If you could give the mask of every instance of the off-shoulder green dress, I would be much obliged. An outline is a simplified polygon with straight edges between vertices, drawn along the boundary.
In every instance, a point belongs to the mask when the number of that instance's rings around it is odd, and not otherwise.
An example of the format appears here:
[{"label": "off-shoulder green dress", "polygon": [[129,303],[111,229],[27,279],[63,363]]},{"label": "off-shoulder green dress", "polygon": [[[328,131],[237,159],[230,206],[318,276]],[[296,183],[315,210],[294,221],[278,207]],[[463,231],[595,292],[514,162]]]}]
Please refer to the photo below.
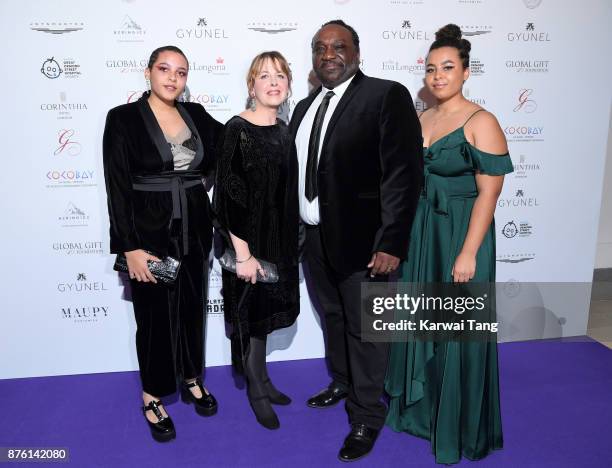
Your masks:
[{"label": "off-shoulder green dress", "polygon": [[[470,459],[480,459],[493,450],[502,448],[503,442],[500,411],[497,352],[497,344],[493,342],[432,342],[409,340],[391,344],[389,365],[385,385],[390,398],[390,406],[386,422],[393,430],[406,432],[429,440],[437,462],[447,464],[457,463],[463,455]],[[413,226],[407,260],[402,269],[402,282],[452,282],[451,270],[465,239],[477,191],[475,174],[502,175],[513,171],[510,155],[494,155],[478,150],[465,139],[464,127],[460,127],[424,149],[425,182]],[[495,230],[492,222],[477,253],[474,282],[495,282]]]}]

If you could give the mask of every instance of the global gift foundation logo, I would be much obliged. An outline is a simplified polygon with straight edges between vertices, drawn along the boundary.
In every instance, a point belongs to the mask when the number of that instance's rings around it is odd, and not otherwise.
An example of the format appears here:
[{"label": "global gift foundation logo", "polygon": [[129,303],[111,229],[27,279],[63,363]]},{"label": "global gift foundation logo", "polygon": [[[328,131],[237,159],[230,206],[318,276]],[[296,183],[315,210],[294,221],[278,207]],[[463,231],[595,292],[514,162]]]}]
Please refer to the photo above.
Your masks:
[{"label": "global gift foundation logo", "polygon": [[143,73],[145,69],[148,65],[148,59],[144,58],[136,59],[138,58],[116,58],[112,59],[107,59],[105,63],[106,68],[121,73]]},{"label": "global gift foundation logo", "polygon": [[545,60],[537,59],[539,60],[525,59],[510,59],[505,62],[506,69],[520,73],[547,73],[549,69],[550,60]]},{"label": "global gift foundation logo", "polygon": [[81,66],[75,59],[71,58],[57,59],[54,57],[50,57],[43,61],[41,68],[41,72],[43,76],[49,79],[56,79],[62,77],[68,79],[73,79],[81,77]]},{"label": "global gift foundation logo", "polygon": [[84,22],[52,21],[51,22],[45,21],[41,21],[39,22],[34,22],[30,23],[30,28],[31,30],[49,34],[56,35],[66,34],[83,30],[84,28]]},{"label": "global gift foundation logo", "polygon": [[57,253],[61,254],[74,256],[96,254],[103,254],[102,243],[101,241],[59,241],[52,244],[52,250]]}]

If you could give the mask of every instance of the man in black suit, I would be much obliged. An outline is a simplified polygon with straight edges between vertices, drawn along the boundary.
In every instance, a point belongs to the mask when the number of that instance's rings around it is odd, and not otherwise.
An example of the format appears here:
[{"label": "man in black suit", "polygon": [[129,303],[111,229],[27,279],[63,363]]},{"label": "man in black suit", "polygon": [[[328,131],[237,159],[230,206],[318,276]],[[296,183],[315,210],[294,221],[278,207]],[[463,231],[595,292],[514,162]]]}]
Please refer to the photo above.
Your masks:
[{"label": "man in black suit", "polygon": [[386,408],[381,399],[388,356],[388,344],[361,341],[360,294],[362,281],[386,281],[407,253],[411,226],[422,185],[423,174],[421,129],[410,94],[404,86],[396,82],[367,77],[360,70],[359,38],[354,29],[340,20],[326,22],[312,40],[313,70],[323,85],[296,106],[291,122],[291,130],[295,138],[299,168],[300,214],[306,228],[305,253],[311,284],[323,310],[326,324],[326,349],[333,380],[330,386],[308,400],[308,406],[325,409],[346,398],[351,430],[338,454],[342,461],[356,460],[369,453],[385,420]]}]

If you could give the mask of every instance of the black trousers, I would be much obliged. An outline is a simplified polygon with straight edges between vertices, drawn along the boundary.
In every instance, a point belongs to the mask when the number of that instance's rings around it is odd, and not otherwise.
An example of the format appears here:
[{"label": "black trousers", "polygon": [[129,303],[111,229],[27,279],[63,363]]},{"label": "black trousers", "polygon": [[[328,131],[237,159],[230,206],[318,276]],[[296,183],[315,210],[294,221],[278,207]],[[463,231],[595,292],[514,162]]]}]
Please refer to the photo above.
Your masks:
[{"label": "black trousers", "polygon": [[162,284],[142,283],[131,279],[132,298],[137,327],[136,336],[136,347],[143,390],[148,393],[157,397],[168,396],[177,390],[177,381],[191,379],[201,376],[204,365],[204,342],[206,319],[205,307],[208,285],[208,261],[199,245],[191,245],[189,254],[183,257],[178,277],[173,287],[167,287]]},{"label": "black trousers", "polygon": [[305,253],[309,274],[310,290],[314,292],[323,311],[326,327],[326,354],[334,382],[348,388],[349,395],[346,401],[346,407],[351,423],[362,423],[374,429],[381,429],[384,424],[387,408],[381,400],[388,359],[389,343],[379,343],[365,342],[361,340],[361,283],[365,281],[386,281],[387,277],[370,278],[368,270],[359,271],[349,275],[339,273],[332,268],[327,259],[319,227],[309,225],[306,229]]}]

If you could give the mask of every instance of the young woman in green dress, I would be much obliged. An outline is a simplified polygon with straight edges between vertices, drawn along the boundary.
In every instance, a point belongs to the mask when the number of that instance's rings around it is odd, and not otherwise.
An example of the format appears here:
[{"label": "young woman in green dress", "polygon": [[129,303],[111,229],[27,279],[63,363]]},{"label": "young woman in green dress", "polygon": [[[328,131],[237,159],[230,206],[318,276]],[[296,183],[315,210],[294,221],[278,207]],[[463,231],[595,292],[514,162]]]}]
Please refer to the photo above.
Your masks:
[{"label": "young woman in green dress", "polygon": [[[402,272],[402,281],[425,283],[456,282],[495,283],[495,233],[493,216],[505,174],[513,171],[503,131],[493,115],[465,98],[462,93],[463,84],[469,77],[469,61],[470,43],[462,37],[459,26],[449,24],[438,31],[427,58],[425,85],[438,102],[420,115],[424,142],[425,182],[412,230],[409,251]],[[392,344],[386,386],[390,401],[387,423],[392,429],[409,433],[430,440],[437,463],[457,463],[463,455],[471,460],[479,459],[503,445],[499,397],[497,346],[496,342],[458,341],[420,341],[407,339]]]}]

